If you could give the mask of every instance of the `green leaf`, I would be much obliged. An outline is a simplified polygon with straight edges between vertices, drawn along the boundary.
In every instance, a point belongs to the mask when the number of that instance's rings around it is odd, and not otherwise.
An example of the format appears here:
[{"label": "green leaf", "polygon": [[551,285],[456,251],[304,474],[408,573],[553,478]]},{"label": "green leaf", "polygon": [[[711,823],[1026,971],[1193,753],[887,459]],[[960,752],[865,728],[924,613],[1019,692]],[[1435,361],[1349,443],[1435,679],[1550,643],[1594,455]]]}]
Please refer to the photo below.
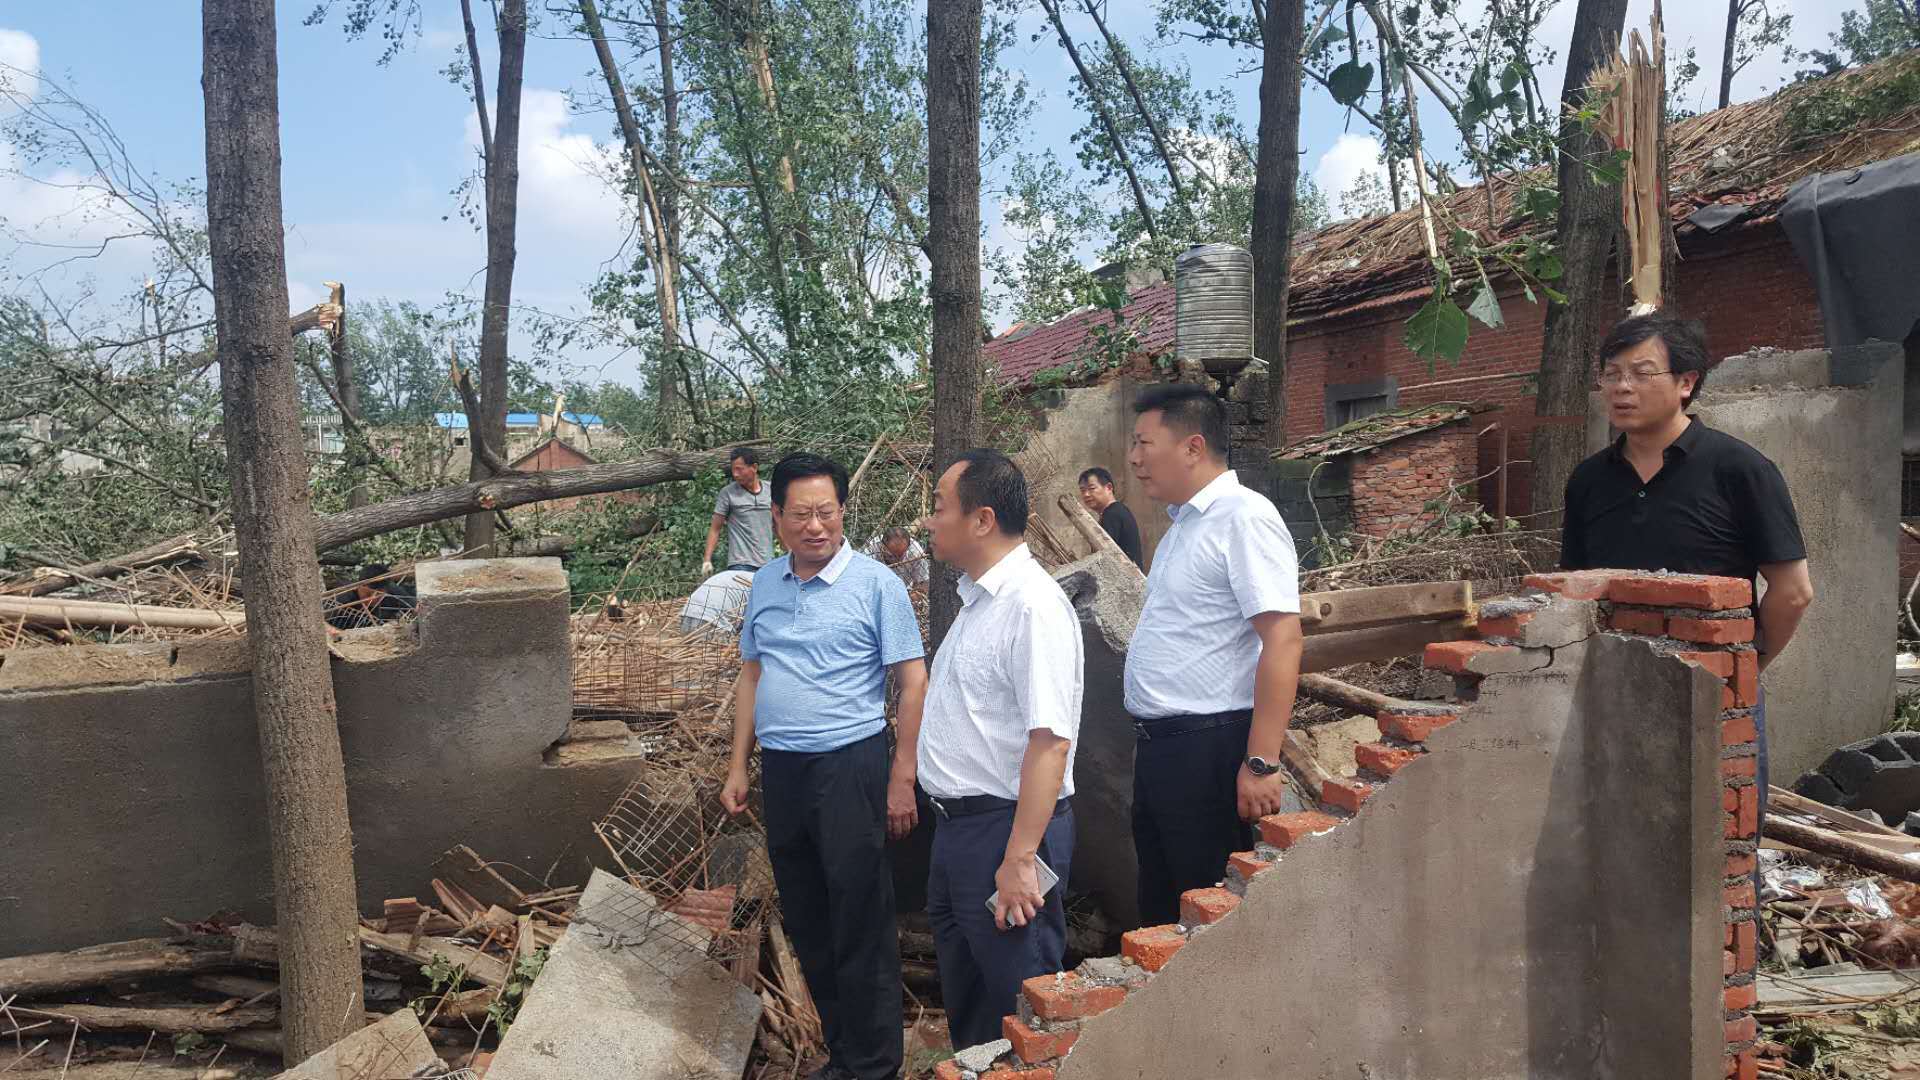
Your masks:
[{"label": "green leaf", "polygon": [[1522,212],[1526,215],[1542,222],[1550,221],[1556,217],[1559,206],[1559,194],[1556,189],[1550,187],[1534,186],[1522,188],[1520,194]]},{"label": "green leaf", "polygon": [[1503,93],[1513,93],[1518,87],[1524,71],[1522,64],[1518,61],[1513,61],[1508,64],[1501,74],[1500,82]]},{"label": "green leaf", "polygon": [[1370,89],[1375,69],[1371,63],[1357,64],[1351,60],[1334,69],[1328,77],[1328,86],[1335,101],[1344,106],[1351,106],[1360,102]]},{"label": "green leaf", "polygon": [[1567,300],[1566,295],[1550,287],[1542,285],[1542,288],[1551,303],[1561,304],[1565,304]]},{"label": "green leaf", "polygon": [[1442,296],[1435,296],[1408,320],[1403,341],[1412,352],[1431,363],[1436,359],[1444,359],[1451,363],[1457,361],[1463,353],[1469,331],[1468,316],[1452,300]]},{"label": "green leaf", "polygon": [[1543,281],[1559,280],[1563,273],[1563,265],[1557,254],[1550,250],[1543,250],[1533,253],[1531,270],[1535,277]]},{"label": "green leaf", "polygon": [[1337,26],[1329,25],[1315,41],[1305,51],[1310,54],[1316,52],[1322,48],[1346,40],[1347,36],[1344,30]]},{"label": "green leaf", "polygon": [[1499,301],[1490,283],[1483,275],[1480,288],[1467,309],[1467,313],[1488,327],[1494,329],[1500,329],[1504,323]]}]

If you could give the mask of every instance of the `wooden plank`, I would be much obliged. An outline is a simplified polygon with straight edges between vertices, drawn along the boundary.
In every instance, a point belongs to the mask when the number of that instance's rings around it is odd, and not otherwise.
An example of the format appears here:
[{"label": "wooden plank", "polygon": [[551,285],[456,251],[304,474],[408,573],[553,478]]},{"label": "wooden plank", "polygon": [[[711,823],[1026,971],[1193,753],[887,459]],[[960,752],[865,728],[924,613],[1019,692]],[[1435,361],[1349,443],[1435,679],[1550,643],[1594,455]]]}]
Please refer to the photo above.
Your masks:
[{"label": "wooden plank", "polygon": [[1091,548],[1094,554],[1108,554],[1133,567],[1133,562],[1108,534],[1075,495],[1061,493],[1057,498],[1057,504],[1074,527]]},{"label": "wooden plank", "polygon": [[138,626],[197,629],[244,628],[244,613],[161,606],[50,599],[26,599],[0,596],[0,619],[17,620],[44,626],[90,626],[121,627]]},{"label": "wooden plank", "polygon": [[1768,808],[1789,811],[1817,817],[1847,831],[1903,837],[1907,834],[1876,821],[1797,794],[1777,786],[1769,786],[1767,800]]},{"label": "wooden plank", "polygon": [[204,974],[194,976],[190,981],[191,986],[229,997],[249,999],[258,997],[264,999],[278,993],[279,983],[269,980],[233,974]]},{"label": "wooden plank", "polygon": [[1293,771],[1303,787],[1308,789],[1303,793],[1310,807],[1317,804],[1326,782],[1335,778],[1317,759],[1300,731],[1289,729],[1282,750],[1282,759]]},{"label": "wooden plank", "polygon": [[1474,623],[1469,619],[1460,618],[1435,621],[1415,622],[1325,634],[1308,633],[1303,645],[1301,672],[1320,672],[1359,663],[1381,661],[1420,653],[1430,643],[1466,639],[1474,636]]},{"label": "wooden plank", "polygon": [[507,965],[500,959],[448,938],[424,937],[410,947],[408,934],[389,934],[360,927],[360,939],[364,945],[413,960],[423,965],[431,963],[436,954],[445,956],[448,961],[457,967],[465,966],[467,978],[482,985],[498,988],[504,985],[507,978]]},{"label": "wooden plank", "polygon": [[1301,598],[1302,621],[1307,634],[1322,634],[1436,619],[1465,619],[1474,612],[1470,582],[1434,582],[1383,586],[1305,594]]}]

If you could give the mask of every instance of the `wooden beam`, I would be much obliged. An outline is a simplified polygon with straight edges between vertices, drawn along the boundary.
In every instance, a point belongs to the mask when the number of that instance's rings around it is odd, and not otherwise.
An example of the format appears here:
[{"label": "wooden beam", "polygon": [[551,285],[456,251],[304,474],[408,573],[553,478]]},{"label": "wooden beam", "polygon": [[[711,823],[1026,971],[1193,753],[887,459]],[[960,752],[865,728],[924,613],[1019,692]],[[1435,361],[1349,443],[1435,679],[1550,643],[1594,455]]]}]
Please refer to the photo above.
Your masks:
[{"label": "wooden beam", "polygon": [[237,955],[233,939],[212,936],[183,943],[167,938],[147,938],[97,945],[72,951],[31,954],[0,959],[0,1001],[13,994],[28,999],[99,986],[110,982],[137,981],[149,978],[185,975],[237,966],[245,960]]},{"label": "wooden beam", "polygon": [[1429,708],[1433,703],[1413,702],[1395,698],[1320,674],[1309,673],[1300,676],[1298,687],[1299,695],[1362,715],[1372,716],[1384,711]]},{"label": "wooden beam", "polygon": [[1906,838],[1906,834],[1899,830],[1867,818],[1797,794],[1777,786],[1770,786],[1767,798],[1768,808],[1793,812],[1820,818],[1843,830]]},{"label": "wooden beam", "polygon": [[1353,664],[1386,660],[1420,653],[1427,644],[1465,639],[1474,636],[1474,623],[1470,618],[1434,620],[1328,633],[1309,633],[1303,642],[1302,673],[1321,672]]},{"label": "wooden beam", "polygon": [[244,613],[174,607],[36,598],[0,597],[0,620],[19,620],[42,626],[64,626],[151,627],[197,629],[244,628]]},{"label": "wooden beam", "polygon": [[1071,524],[1091,548],[1094,554],[1109,554],[1133,567],[1133,562],[1099,524],[1076,496],[1063,493],[1057,496],[1056,502]]},{"label": "wooden beam", "polygon": [[157,1032],[163,1034],[220,1033],[273,1024],[279,1011],[273,1006],[234,1007],[223,1012],[220,1005],[129,1008],[81,1004],[56,1004],[29,1008],[15,1005],[11,1011],[24,1015],[78,1022],[83,1029],[97,1031]]},{"label": "wooden beam", "polygon": [[1920,864],[1898,854],[1865,844],[1837,833],[1794,822],[1778,816],[1770,816],[1765,819],[1763,828],[1766,836],[1820,854],[1835,858],[1861,869],[1886,875],[1902,881],[1920,884]]},{"label": "wooden beam", "polygon": [[1470,618],[1474,611],[1470,582],[1437,582],[1373,587],[1306,594],[1301,597],[1301,615],[1305,632],[1309,634],[1345,631],[1398,624],[1413,620]]},{"label": "wooden beam", "polygon": [[448,938],[422,937],[416,942],[410,940],[411,935],[404,933],[389,934],[371,930],[362,926],[359,933],[362,943],[376,949],[408,958],[422,964],[430,964],[436,954],[445,956],[448,962],[457,967],[464,967],[467,979],[484,986],[498,988],[506,984],[508,972],[506,963],[498,958]]}]

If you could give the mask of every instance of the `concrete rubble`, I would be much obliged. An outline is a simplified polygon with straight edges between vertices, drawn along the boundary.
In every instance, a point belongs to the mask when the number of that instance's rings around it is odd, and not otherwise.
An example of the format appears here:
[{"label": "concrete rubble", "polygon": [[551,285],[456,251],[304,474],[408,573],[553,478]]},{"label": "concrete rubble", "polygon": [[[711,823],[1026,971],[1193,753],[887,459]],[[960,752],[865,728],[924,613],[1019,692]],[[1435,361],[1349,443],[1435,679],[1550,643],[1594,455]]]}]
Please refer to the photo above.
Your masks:
[{"label": "concrete rubble", "polygon": [[760,999],[675,933],[661,933],[662,920],[694,925],[660,909],[649,894],[596,869],[576,909],[573,925],[555,946],[488,1070],[488,1080],[679,1080],[738,1077],[744,1069],[762,1009]]},{"label": "concrete rubble", "polygon": [[379,1022],[355,1032],[297,1066],[279,1074],[273,1080],[363,1080],[375,1077],[409,1077],[421,1075],[420,1069],[437,1069],[441,1063],[412,1008],[402,1008]]}]

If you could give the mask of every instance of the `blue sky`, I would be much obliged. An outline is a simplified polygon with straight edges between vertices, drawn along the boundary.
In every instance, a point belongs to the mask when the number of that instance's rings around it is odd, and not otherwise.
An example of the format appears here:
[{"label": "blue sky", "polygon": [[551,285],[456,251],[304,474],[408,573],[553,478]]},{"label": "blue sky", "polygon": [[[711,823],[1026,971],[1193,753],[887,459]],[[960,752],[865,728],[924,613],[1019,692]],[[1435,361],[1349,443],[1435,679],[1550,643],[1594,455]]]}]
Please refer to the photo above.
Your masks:
[{"label": "blue sky", "polygon": [[[323,279],[345,280],[355,298],[389,297],[433,304],[450,292],[478,294],[484,261],[483,240],[457,213],[452,191],[472,168],[475,132],[471,101],[440,73],[458,44],[458,5],[451,0],[426,0],[425,35],[386,67],[377,66],[378,41],[348,41],[338,25],[302,26],[311,4],[295,0],[280,7],[282,137],[289,274],[295,309],[323,297]],[[197,179],[204,174],[198,7],[178,0],[9,0],[0,6],[0,61],[39,68],[103,114],[119,132],[134,160],[158,179]],[[516,301],[550,312],[580,312],[584,287],[618,251],[624,239],[620,201],[596,175],[611,137],[604,116],[572,116],[564,93],[598,78],[590,48],[581,41],[535,38],[528,47]],[[1334,197],[1374,160],[1375,148],[1357,119],[1347,134],[1341,112],[1311,85],[1302,126],[1303,166]],[[1066,93],[1072,67],[1049,35],[1032,44],[1023,33],[1013,60],[1041,97],[1032,119],[1032,142],[1071,157],[1067,136],[1081,123]],[[1725,8],[1718,0],[1678,0],[1665,5],[1672,50],[1698,45],[1703,68],[1696,94],[1717,88],[1719,43]],[[0,177],[0,214],[13,228],[54,238],[77,227],[60,209],[56,192]],[[1201,78],[1234,86],[1249,132],[1254,126],[1258,75],[1234,76],[1241,56],[1179,47]],[[1793,0],[1798,43],[1822,43],[1838,21],[1835,4]],[[1128,42],[1145,43],[1152,33],[1153,8],[1146,0],[1113,0],[1110,22]],[[141,252],[126,251],[88,268],[105,292],[137,280],[144,263]],[[1788,69],[1771,56],[1743,72],[1734,89],[1738,100],[1778,87]],[[990,243],[1005,241],[997,195],[990,189],[982,196]],[[1561,0],[1544,35],[1564,42],[1571,24],[1574,0]],[[1634,0],[1628,26],[1644,25],[1652,0]],[[1072,28],[1084,43],[1098,38],[1084,15]],[[1557,67],[1540,80],[1553,93],[1562,81]],[[1026,21],[1029,32],[1046,26],[1037,12]],[[0,173],[11,149],[0,145]]]}]

